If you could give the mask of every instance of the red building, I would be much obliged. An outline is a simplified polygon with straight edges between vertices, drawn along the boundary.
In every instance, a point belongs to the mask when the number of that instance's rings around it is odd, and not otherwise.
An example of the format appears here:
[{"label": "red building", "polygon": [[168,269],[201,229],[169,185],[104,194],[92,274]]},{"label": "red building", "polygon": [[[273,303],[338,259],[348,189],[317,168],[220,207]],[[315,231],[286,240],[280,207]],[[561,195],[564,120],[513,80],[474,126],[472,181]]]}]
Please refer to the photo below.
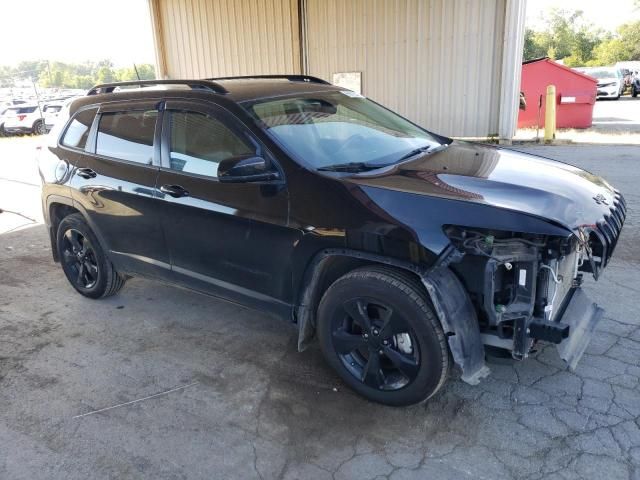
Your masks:
[{"label": "red building", "polygon": [[[520,110],[518,120],[518,128],[535,128],[538,124],[542,128],[544,124],[547,86],[552,84],[556,86],[557,103],[556,112],[556,128],[589,128],[592,124],[593,108],[596,98],[597,80],[545,57],[538,59],[523,62],[522,69],[521,91],[525,93],[526,105],[526,110]],[[538,108],[540,96],[542,94],[542,108]]]}]

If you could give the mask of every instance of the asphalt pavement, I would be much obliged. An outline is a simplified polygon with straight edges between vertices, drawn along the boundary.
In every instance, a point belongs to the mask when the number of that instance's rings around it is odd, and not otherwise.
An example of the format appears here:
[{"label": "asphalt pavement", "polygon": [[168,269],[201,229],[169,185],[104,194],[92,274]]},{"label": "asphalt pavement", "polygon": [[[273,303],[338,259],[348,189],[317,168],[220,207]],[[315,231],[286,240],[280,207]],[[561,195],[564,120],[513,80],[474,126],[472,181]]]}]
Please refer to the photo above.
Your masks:
[{"label": "asphalt pavement", "polygon": [[[83,298],[68,285],[59,266],[53,263],[44,226],[0,213],[6,233],[0,234],[0,478],[5,479],[314,479],[574,479],[583,478],[640,479],[640,318],[636,294],[640,296],[640,256],[636,240],[640,233],[640,153],[637,146],[591,146],[523,147],[517,148],[564,160],[602,175],[624,193],[630,213],[613,259],[600,281],[587,280],[585,289],[607,312],[576,372],[569,372],[550,346],[523,363],[491,362],[492,375],[475,388],[453,378],[439,394],[426,403],[408,408],[390,408],[370,403],[350,391],[325,364],[317,347],[298,354],[295,328],[263,314],[184,290],[142,279],[131,279],[119,295],[99,302]],[[31,157],[33,146],[26,140],[20,145],[0,139],[0,208],[23,208],[30,217],[38,215],[37,177]],[[8,164],[6,151],[14,154]]]}]

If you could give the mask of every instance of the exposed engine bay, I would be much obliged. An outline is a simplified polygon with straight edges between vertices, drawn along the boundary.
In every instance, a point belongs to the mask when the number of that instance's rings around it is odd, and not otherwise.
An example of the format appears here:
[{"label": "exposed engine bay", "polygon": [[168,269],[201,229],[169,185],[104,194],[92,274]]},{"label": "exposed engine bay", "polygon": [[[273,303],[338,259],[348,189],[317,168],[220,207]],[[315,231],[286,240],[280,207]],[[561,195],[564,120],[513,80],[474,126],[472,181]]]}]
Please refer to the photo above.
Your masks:
[{"label": "exposed engine bay", "polygon": [[562,358],[574,369],[588,343],[591,335],[603,311],[589,300],[579,288],[583,280],[583,272],[598,272],[597,265],[587,235],[560,238],[499,232],[469,230],[456,227],[448,227],[447,234],[462,257],[450,266],[464,285],[476,310],[482,343],[486,349],[509,352],[514,359],[522,360],[532,352],[540,341],[557,344]]}]

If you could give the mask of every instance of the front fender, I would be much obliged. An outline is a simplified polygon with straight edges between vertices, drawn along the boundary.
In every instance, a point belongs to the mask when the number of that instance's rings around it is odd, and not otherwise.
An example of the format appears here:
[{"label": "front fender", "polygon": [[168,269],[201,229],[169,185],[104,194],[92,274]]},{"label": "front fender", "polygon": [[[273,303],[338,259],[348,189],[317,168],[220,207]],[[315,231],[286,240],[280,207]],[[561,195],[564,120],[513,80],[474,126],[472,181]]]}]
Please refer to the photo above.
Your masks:
[{"label": "front fender", "polygon": [[449,347],[455,363],[462,369],[462,380],[471,384],[476,384],[490,372],[484,361],[484,348],[481,340],[477,317],[470,299],[462,284],[451,270],[442,262],[437,262],[432,268],[425,268],[418,265],[387,257],[349,249],[325,249],[316,255],[306,271],[299,304],[296,310],[299,330],[298,341],[299,352],[305,350],[315,335],[316,323],[316,310],[319,299],[318,289],[323,272],[332,257],[341,256],[392,266],[413,273],[420,278],[430,298],[444,332],[447,336]]}]

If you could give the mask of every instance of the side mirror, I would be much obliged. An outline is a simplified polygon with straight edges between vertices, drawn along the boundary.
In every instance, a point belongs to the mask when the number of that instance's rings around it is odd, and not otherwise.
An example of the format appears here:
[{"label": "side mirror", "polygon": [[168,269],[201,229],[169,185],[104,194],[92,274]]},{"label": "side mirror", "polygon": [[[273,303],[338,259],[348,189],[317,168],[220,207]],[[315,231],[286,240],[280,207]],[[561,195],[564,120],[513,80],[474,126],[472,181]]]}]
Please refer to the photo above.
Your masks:
[{"label": "side mirror", "polygon": [[220,162],[218,166],[218,180],[223,183],[239,183],[262,182],[280,179],[280,175],[278,171],[269,167],[267,161],[262,157],[254,155],[243,155],[226,159]]}]

